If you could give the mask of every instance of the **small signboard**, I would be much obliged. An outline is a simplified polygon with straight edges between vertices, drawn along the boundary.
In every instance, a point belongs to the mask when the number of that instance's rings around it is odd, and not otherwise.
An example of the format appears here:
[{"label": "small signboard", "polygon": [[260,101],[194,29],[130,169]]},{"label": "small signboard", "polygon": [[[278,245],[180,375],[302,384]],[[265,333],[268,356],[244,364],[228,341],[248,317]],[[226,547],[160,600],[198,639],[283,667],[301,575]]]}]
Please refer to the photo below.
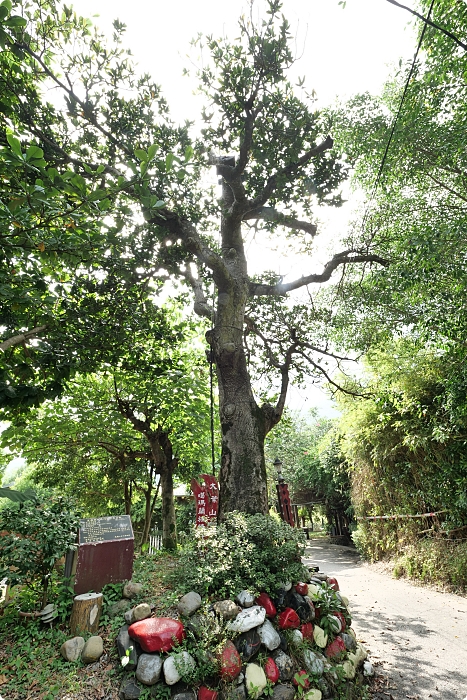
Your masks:
[{"label": "small signboard", "polygon": [[133,567],[134,539],[130,515],[81,519],[79,529],[77,558],[74,590],[77,595],[91,591],[99,592],[106,583],[115,583],[131,579]]},{"label": "small signboard", "polygon": [[193,478],[190,483],[195,498],[196,508],[196,527],[210,525],[217,521],[219,498],[219,488],[217,480],[213,475],[207,475],[203,474],[201,477],[205,484],[200,484]]},{"label": "small signboard", "polygon": [[289,524],[290,526],[295,527],[294,517],[293,512],[291,501],[287,484],[282,481],[277,484],[277,489],[280,511],[281,516],[283,520]]}]

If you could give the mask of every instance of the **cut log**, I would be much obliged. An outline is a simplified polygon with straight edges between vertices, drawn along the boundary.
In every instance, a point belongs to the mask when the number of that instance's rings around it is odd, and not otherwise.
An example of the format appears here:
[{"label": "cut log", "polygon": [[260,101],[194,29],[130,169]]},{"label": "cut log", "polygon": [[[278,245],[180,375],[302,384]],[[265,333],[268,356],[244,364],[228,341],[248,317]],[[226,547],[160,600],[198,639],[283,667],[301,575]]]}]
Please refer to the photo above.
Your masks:
[{"label": "cut log", "polygon": [[93,634],[97,632],[102,608],[103,598],[102,593],[86,593],[75,596],[70,621],[70,628],[73,636],[82,636],[83,633],[89,633]]}]

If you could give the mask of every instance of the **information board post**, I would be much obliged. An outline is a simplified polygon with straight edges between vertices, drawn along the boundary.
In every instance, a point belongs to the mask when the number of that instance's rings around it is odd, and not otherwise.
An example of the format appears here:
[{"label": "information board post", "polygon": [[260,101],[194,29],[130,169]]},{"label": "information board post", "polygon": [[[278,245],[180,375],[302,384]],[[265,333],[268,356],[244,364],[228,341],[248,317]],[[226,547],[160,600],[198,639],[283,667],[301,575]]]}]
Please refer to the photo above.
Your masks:
[{"label": "information board post", "polygon": [[91,591],[101,591],[103,586],[109,583],[115,583],[131,579],[133,570],[134,538],[130,515],[82,519],[80,522],[74,590],[77,595]]}]

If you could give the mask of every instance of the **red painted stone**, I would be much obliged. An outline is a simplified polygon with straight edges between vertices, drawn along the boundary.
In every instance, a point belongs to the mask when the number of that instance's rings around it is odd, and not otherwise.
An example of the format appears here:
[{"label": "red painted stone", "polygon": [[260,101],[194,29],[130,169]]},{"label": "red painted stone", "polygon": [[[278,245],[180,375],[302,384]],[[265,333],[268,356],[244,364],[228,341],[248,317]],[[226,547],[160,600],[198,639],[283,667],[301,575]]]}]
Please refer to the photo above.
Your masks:
[{"label": "red painted stone", "polygon": [[264,665],[264,672],[267,679],[273,683],[277,683],[279,679],[279,670],[274,660],[270,657],[268,657]]},{"label": "red painted stone", "polygon": [[205,686],[200,686],[199,690],[198,691],[198,700],[217,700],[218,694],[218,692],[210,689]]},{"label": "red painted stone", "polygon": [[[310,682],[308,677],[308,673],[304,670],[299,670],[294,676],[292,680],[293,684],[298,687],[299,685],[303,688],[307,690],[310,686]],[[302,677],[303,676],[304,677],[300,684],[296,678],[296,676]]]},{"label": "red painted stone", "polygon": [[305,583],[300,582],[296,584],[295,588],[296,592],[303,596],[308,595],[308,585]]},{"label": "red painted stone", "polygon": [[232,641],[228,641],[225,646],[220,655],[219,662],[220,660],[220,675],[223,680],[233,680],[240,674],[242,666],[242,660],[235,646]]},{"label": "red painted stone", "polygon": [[277,613],[276,607],[268,594],[262,591],[259,596],[255,599],[256,604],[261,606],[266,609],[266,617],[274,617]]},{"label": "red painted stone", "polygon": [[335,658],[340,656],[341,654],[346,652],[346,648],[344,642],[340,637],[336,637],[333,642],[328,645],[325,650],[325,653],[328,658]]},{"label": "red painted stone", "polygon": [[280,629],[298,629],[300,626],[300,619],[297,613],[291,608],[287,608],[279,614],[278,624]]},{"label": "red painted stone", "polygon": [[311,623],[304,623],[306,624],[302,624],[301,629],[302,634],[304,639],[308,639],[313,640],[313,624]]},{"label": "red painted stone", "polygon": [[327,579],[327,583],[335,590],[333,591],[339,591],[339,585],[336,578],[332,577],[328,577]]},{"label": "red painted stone", "polygon": [[315,620],[318,621],[320,620],[321,615],[321,611],[319,607],[315,606]]},{"label": "red painted stone", "polygon": [[170,650],[185,638],[185,633],[184,626],[179,621],[162,617],[156,618],[149,618],[133,623],[128,629],[129,636],[138,642],[144,651],[149,653],[162,651],[165,652]]},{"label": "red painted stone", "polygon": [[341,612],[336,612],[332,614],[341,621],[341,632],[345,632],[346,628],[346,621],[343,613]]}]

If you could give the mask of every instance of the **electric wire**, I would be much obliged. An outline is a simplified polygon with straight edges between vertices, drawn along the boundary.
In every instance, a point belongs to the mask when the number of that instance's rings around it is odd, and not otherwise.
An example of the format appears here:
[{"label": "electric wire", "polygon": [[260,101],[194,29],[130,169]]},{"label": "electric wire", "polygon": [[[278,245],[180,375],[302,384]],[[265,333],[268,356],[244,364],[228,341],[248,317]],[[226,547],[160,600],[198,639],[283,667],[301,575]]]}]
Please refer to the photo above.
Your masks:
[{"label": "electric wire", "polygon": [[[410,82],[415,71],[417,60],[424,38],[427,26],[428,26],[425,21],[417,47],[405,85],[396,115],[393,121],[389,137],[378,172],[369,201],[367,204],[362,223],[362,229],[364,229],[368,215],[370,206],[375,196],[382,177],[383,171],[385,165],[389,150],[402,109],[403,104],[405,100]],[[430,17],[434,4],[435,0],[432,0],[428,14],[428,18]]]},{"label": "electric wire", "polygon": [[400,3],[395,0],[385,0],[388,2],[398,7],[406,10],[423,21],[426,24],[440,31],[444,34],[450,38],[466,51],[467,51],[467,44],[463,43],[457,36],[448,30],[433,22],[429,19],[429,15],[425,17],[416,11]]}]

